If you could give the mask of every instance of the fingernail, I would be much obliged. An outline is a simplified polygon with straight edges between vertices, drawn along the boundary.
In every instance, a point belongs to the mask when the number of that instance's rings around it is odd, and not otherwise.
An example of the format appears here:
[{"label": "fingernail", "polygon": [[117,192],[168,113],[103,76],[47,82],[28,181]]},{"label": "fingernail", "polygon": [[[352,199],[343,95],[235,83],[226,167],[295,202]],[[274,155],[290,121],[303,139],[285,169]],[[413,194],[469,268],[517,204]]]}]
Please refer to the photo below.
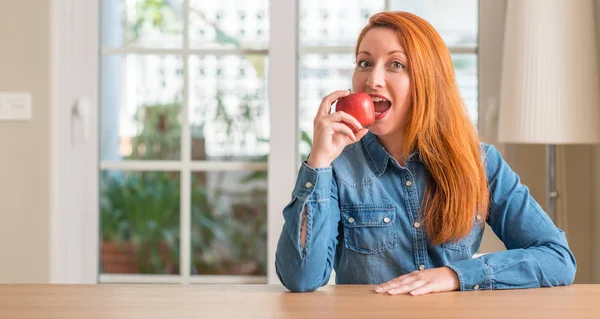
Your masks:
[{"label": "fingernail", "polygon": [[384,290],[380,287],[378,287],[374,290],[377,292],[381,292]]}]

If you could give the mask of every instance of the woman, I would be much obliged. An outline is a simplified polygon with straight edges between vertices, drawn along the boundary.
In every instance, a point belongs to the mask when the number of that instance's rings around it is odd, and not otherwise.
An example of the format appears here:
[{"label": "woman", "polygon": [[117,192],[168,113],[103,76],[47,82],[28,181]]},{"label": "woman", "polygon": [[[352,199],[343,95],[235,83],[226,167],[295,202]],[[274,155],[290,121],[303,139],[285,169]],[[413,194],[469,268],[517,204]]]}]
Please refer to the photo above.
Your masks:
[{"label": "woman", "polygon": [[[278,244],[275,267],[281,281],[290,291],[312,291],[327,283],[334,267],[338,284],[376,284],[378,293],[419,295],[435,292],[462,290],[525,288],[571,284],[574,278],[576,263],[563,232],[555,226],[494,147],[480,142],[459,95],[449,51],[433,27],[421,18],[407,12],[387,12],[374,15],[359,36],[356,48],[356,66],[351,83],[355,92],[367,92],[375,101],[376,121],[369,129],[362,128],[356,119],[342,112],[330,112],[332,104],[338,99],[349,94],[348,90],[334,92],[324,98],[314,122],[314,141],[309,159],[301,166],[291,200],[284,210],[285,223]],[[505,244],[507,250],[472,258],[482,239],[485,221]]]}]

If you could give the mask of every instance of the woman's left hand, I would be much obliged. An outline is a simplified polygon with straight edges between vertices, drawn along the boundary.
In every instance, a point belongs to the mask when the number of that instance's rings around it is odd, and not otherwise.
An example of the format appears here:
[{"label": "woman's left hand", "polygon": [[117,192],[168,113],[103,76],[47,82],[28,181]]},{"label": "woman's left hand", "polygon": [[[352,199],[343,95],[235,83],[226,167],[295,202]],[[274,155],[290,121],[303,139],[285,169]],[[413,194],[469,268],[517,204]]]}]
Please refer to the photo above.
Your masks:
[{"label": "woman's left hand", "polygon": [[376,293],[387,293],[391,295],[405,294],[418,295],[422,295],[434,292],[438,292],[453,291],[458,289],[460,284],[457,274],[450,267],[443,267],[439,268],[436,268],[414,271],[408,274],[395,278],[376,287]]}]

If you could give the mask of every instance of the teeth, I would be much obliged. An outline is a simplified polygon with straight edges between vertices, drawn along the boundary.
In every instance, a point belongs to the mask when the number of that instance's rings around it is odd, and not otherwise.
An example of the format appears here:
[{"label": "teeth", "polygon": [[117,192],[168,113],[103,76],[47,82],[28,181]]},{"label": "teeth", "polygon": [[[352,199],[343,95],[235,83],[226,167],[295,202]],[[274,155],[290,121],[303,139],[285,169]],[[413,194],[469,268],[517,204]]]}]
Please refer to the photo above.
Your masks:
[{"label": "teeth", "polygon": [[388,100],[378,97],[372,97],[372,101],[375,102],[383,102]]},{"label": "teeth", "polygon": [[375,115],[379,115],[383,113],[381,112],[375,112]]}]

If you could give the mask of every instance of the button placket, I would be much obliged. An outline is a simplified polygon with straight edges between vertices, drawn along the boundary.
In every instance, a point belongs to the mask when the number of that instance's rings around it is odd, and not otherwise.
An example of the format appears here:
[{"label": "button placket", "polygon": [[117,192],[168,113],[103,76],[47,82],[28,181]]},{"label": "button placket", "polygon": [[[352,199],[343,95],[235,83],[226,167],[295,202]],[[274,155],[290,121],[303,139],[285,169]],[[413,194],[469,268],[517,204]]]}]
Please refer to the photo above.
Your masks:
[{"label": "button placket", "polygon": [[415,179],[410,170],[407,169],[402,172],[401,177],[404,182],[404,188],[407,206],[407,211],[411,218],[414,231],[413,233],[415,237],[413,241],[415,253],[414,251],[415,264],[419,270],[425,270],[428,257],[426,240],[420,220],[420,211],[418,194],[418,190],[415,183],[413,182]]}]

